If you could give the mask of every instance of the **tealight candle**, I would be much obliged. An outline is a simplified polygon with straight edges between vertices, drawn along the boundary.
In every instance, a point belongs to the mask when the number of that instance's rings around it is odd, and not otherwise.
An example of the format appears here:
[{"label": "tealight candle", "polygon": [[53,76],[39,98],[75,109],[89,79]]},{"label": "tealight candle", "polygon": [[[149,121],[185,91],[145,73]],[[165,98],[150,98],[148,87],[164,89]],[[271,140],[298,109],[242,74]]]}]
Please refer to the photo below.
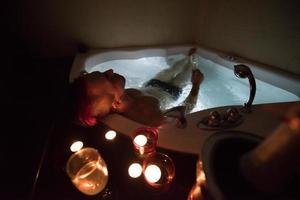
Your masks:
[{"label": "tealight candle", "polygon": [[147,137],[143,135],[138,135],[134,138],[134,142],[138,145],[142,147],[147,143]]},{"label": "tealight candle", "polygon": [[143,162],[143,174],[146,182],[151,186],[155,188],[161,188],[169,186],[173,179],[175,175],[175,167],[173,162],[172,159],[165,154],[159,153],[154,153],[148,156],[147,156]]},{"label": "tealight candle", "polygon": [[116,136],[116,132],[112,130],[111,130],[107,132],[106,131],[105,138],[108,140],[113,140]]},{"label": "tealight candle", "polygon": [[158,182],[161,177],[161,172],[160,168],[156,165],[152,164],[152,165],[147,166],[145,170],[145,177],[147,181],[151,183],[155,183]]},{"label": "tealight candle", "polygon": [[133,163],[129,166],[128,171],[128,173],[130,177],[134,178],[138,178],[142,173],[142,166],[138,163]]},{"label": "tealight candle", "polygon": [[72,152],[76,152],[80,150],[80,148],[81,150],[83,146],[83,142],[79,141],[74,142],[70,147],[70,149]]},{"label": "tealight candle", "polygon": [[139,156],[144,157],[150,154],[155,152],[156,150],[157,141],[158,137],[158,129],[156,128],[142,127],[135,130],[132,135],[133,143],[135,151],[137,152]]}]

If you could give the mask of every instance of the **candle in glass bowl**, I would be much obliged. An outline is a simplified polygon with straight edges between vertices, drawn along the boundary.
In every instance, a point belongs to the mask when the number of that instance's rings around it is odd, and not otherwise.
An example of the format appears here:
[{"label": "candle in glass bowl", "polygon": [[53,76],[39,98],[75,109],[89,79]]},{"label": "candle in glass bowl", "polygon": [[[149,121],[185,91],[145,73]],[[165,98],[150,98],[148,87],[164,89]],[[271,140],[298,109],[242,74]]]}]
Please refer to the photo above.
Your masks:
[{"label": "candle in glass bowl", "polygon": [[99,193],[104,190],[108,182],[108,171],[107,166],[105,162],[97,150],[93,148],[85,148],[80,150],[75,153],[68,159],[66,167],[67,174],[68,174],[71,180],[78,190],[87,195],[95,195]]},{"label": "candle in glass bowl", "polygon": [[137,135],[134,139],[135,144],[139,145],[141,147],[145,146],[147,143],[147,137],[145,135],[141,134],[139,135]]},{"label": "candle in glass bowl", "polygon": [[169,186],[170,184],[173,180],[175,176],[175,167],[173,162],[171,158],[165,154],[161,153],[154,153],[145,158],[143,162],[143,173],[145,181],[151,186],[155,188],[161,188]]},{"label": "candle in glass bowl", "polygon": [[142,127],[137,129],[133,132],[132,137],[133,141],[134,149],[138,154],[140,156],[145,157],[150,154],[155,152],[156,150],[157,143],[158,137],[158,129],[156,128]]}]

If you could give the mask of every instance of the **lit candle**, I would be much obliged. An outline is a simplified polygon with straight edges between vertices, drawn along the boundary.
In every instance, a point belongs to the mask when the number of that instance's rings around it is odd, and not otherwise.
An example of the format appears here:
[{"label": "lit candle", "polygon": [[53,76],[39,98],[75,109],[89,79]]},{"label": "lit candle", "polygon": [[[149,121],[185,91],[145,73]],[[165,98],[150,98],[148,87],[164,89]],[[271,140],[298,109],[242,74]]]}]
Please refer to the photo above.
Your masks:
[{"label": "lit candle", "polygon": [[197,184],[205,185],[206,181],[206,177],[204,172],[203,167],[202,161],[197,161],[196,168],[196,180]]},{"label": "lit candle", "polygon": [[77,152],[78,151],[83,147],[83,143],[81,141],[77,141],[75,142],[70,146],[70,150],[73,152]]},{"label": "lit candle", "polygon": [[106,131],[105,138],[108,140],[113,140],[116,136],[116,132],[112,130],[111,130],[107,132]]},{"label": "lit candle", "polygon": [[142,147],[147,143],[147,137],[143,135],[138,135],[134,138],[134,142],[138,145]]},{"label": "lit candle", "polygon": [[158,137],[158,130],[155,128],[142,127],[134,130],[132,134],[132,141],[134,148],[135,151],[139,157],[144,158],[148,155],[149,155],[155,152],[156,150],[157,143]]},{"label": "lit candle", "polygon": [[154,164],[147,166],[145,170],[144,174],[148,182],[153,183],[155,183],[159,181],[161,177],[161,172],[160,168],[156,165],[152,165]]},{"label": "lit candle", "polygon": [[142,166],[138,163],[133,163],[129,166],[128,170],[129,176],[133,178],[135,178],[139,177],[142,173]]}]

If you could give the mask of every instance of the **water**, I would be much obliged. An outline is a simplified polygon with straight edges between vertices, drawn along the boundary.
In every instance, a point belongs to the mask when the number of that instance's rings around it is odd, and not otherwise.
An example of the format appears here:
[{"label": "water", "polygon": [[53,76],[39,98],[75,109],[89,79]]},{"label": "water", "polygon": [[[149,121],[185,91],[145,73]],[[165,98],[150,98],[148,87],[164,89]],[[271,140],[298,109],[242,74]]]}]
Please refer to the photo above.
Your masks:
[{"label": "water", "polygon": [[78,172],[75,177],[72,181],[75,186],[83,193],[87,195],[93,195],[97,194],[103,190],[106,186],[108,181],[108,172],[106,166],[102,166],[96,161],[92,161],[83,166]]},{"label": "water", "polygon": [[[204,80],[201,84],[198,98],[197,105],[192,112],[215,107],[233,105],[242,105],[248,101],[250,91],[249,90],[249,84],[248,79],[241,79],[235,76],[232,70],[204,58],[200,57],[198,67],[204,75]],[[149,57],[137,59],[126,59],[114,60],[102,63],[95,66],[88,72],[97,71],[104,71],[108,69],[112,69],[117,73],[122,74],[127,79],[125,88],[137,88],[141,87],[143,83],[151,79],[160,71],[168,67],[178,60],[184,58],[184,55],[179,54],[174,56],[164,57]],[[256,95],[253,104],[270,103],[283,102],[298,101],[299,97],[287,91],[256,79]],[[183,95],[175,102],[168,107],[172,107],[175,106],[184,101],[188,94],[192,86],[191,84],[183,88]]]}]

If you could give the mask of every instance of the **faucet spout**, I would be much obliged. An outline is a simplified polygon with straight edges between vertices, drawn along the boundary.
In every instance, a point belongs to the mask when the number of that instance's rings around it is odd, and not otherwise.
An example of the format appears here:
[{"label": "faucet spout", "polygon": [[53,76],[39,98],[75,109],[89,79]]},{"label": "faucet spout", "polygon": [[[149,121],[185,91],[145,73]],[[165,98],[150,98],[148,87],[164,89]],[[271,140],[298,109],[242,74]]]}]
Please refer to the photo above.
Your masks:
[{"label": "faucet spout", "polygon": [[248,66],[241,64],[239,64],[234,66],[234,73],[237,77],[242,78],[248,78],[250,86],[250,95],[247,103],[244,104],[244,109],[243,111],[247,112],[251,112],[251,108],[256,92],[256,84],[255,79],[252,72]]},{"label": "faucet spout", "polygon": [[170,118],[173,119],[175,119],[177,123],[176,126],[179,128],[186,128],[187,124],[187,121],[185,117],[186,110],[186,106],[178,106],[169,109],[164,112],[165,123],[170,123]]}]

